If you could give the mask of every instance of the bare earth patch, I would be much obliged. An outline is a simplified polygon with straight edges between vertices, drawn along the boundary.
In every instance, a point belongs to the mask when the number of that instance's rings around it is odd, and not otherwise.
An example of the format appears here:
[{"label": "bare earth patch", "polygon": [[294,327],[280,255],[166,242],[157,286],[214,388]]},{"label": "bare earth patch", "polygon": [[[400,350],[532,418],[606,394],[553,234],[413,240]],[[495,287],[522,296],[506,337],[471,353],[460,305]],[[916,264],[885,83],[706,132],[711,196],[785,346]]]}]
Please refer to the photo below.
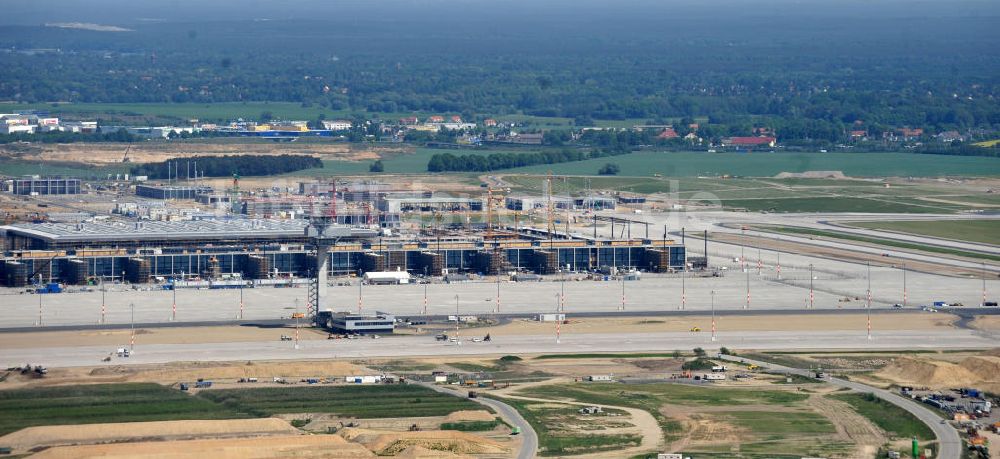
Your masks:
[{"label": "bare earth patch", "polygon": [[298,430],[283,420],[275,418],[261,419],[229,420],[194,420],[70,425],[29,427],[0,437],[0,445],[10,446],[16,451],[24,452],[38,447],[133,442],[152,440],[164,441],[197,438],[220,438],[249,437],[299,434]]}]

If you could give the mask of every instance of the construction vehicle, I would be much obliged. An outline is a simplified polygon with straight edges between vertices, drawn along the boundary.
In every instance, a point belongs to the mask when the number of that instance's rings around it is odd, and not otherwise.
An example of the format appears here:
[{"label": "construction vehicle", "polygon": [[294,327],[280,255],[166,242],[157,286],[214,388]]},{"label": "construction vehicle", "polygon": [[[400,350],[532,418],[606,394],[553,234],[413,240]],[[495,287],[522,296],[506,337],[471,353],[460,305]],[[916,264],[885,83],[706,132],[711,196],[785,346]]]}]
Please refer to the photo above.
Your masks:
[{"label": "construction vehicle", "polygon": [[522,432],[521,431],[520,427],[514,426],[516,427],[513,427],[510,435],[518,435]]},{"label": "construction vehicle", "polygon": [[468,391],[468,398],[472,399],[473,398],[477,398],[478,396],[478,392],[476,391]]},{"label": "construction vehicle", "polygon": [[195,388],[209,388],[213,385],[212,381],[207,381],[199,379],[195,384]]},{"label": "construction vehicle", "polygon": [[748,370],[756,370],[760,369],[760,366],[755,364],[748,364],[747,367]]},{"label": "construction vehicle", "polygon": [[126,163],[130,162],[129,155],[129,154],[131,147],[131,143],[129,143],[124,153],[123,159],[121,161],[122,163]]},{"label": "construction vehicle", "polygon": [[690,329],[691,332],[699,332],[701,331],[700,327],[695,326]]}]

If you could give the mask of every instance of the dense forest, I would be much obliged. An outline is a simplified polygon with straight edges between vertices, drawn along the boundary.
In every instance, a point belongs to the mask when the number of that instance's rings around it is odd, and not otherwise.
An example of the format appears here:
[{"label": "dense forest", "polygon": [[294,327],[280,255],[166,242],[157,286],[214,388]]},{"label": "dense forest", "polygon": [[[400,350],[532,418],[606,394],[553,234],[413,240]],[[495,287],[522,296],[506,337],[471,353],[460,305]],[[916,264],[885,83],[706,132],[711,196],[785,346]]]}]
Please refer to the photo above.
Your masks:
[{"label": "dense forest", "polygon": [[[235,175],[258,176],[273,175],[313,168],[323,168],[322,160],[314,157],[302,155],[241,155],[239,156],[196,156],[184,159],[184,163],[195,163],[197,167],[197,172],[207,177],[223,177]],[[166,179],[177,172],[178,161],[169,162],[149,163],[135,166],[130,169],[131,174],[140,176],[145,175],[152,179]]]},{"label": "dense forest", "polygon": [[296,2],[287,8],[257,4],[254,8],[189,5],[199,14],[110,2],[90,19],[129,29],[118,33],[40,26],[28,13],[0,24],[0,100],[31,102],[155,102],[200,103],[244,101],[287,101],[339,111],[396,115],[403,113],[460,113],[466,118],[515,114],[571,118],[578,127],[600,120],[643,119],[673,123],[683,118],[708,119],[701,129],[743,136],[756,124],[775,128],[780,141],[835,141],[855,126],[876,131],[902,126],[992,132],[1000,128],[1000,28],[996,27],[1000,9],[995,2],[959,0],[944,9],[932,2],[823,2],[758,1],[755,8],[742,2],[637,2],[629,7],[595,2],[514,2],[501,8],[482,0],[460,5],[388,1],[376,9],[363,2]]}]

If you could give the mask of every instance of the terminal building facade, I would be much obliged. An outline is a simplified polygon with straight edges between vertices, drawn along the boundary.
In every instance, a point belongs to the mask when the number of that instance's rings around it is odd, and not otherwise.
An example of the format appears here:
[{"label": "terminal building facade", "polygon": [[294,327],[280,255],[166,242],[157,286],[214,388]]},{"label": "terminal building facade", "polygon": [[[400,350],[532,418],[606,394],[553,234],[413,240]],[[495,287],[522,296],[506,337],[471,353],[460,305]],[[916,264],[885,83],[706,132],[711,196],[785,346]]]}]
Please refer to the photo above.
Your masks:
[{"label": "terminal building facade", "polygon": [[[0,284],[16,287],[39,281],[81,284],[120,280],[142,284],[160,278],[208,279],[237,274],[246,279],[274,280],[313,277],[317,266],[316,249],[306,232],[307,220],[230,219],[224,220],[58,223],[18,224],[0,227],[4,250],[0,263]],[[391,237],[369,227],[345,227],[348,231],[329,248],[329,274],[338,275],[391,271],[406,271],[412,274],[435,276],[448,272],[495,274],[512,271],[552,274],[564,271],[585,272],[613,268],[652,271],[682,270],[686,264],[685,247],[670,240],[592,238],[576,235],[549,235],[543,231],[522,229],[505,230],[502,237],[486,239],[474,232],[448,236],[423,236]]]}]

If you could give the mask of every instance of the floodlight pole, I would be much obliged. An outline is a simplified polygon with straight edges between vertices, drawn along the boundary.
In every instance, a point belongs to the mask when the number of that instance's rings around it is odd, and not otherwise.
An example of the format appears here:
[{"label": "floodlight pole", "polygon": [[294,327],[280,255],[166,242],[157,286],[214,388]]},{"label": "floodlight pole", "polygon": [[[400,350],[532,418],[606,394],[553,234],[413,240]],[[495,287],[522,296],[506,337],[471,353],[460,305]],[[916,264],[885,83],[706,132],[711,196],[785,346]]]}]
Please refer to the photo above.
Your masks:
[{"label": "floodlight pole", "polygon": [[101,318],[100,323],[103,324],[106,322],[106,291],[103,279],[103,275],[100,279],[100,284],[102,296],[101,309]]},{"label": "floodlight pole", "polygon": [[746,275],[746,301],[744,309],[749,309],[751,301],[750,284],[750,273],[748,268],[745,269]]},{"label": "floodlight pole", "polygon": [[777,259],[776,264],[777,274],[777,278],[780,282],[781,278],[781,273],[780,252],[781,254],[780,245],[780,236],[778,236],[778,246],[776,250],[776,255]]},{"label": "floodlight pole", "polygon": [[135,311],[134,303],[130,303],[130,313],[131,311],[130,327],[131,331],[130,336],[130,352],[134,351],[135,337],[136,337],[134,323],[134,309]]},{"label": "floodlight pole", "polygon": [[810,275],[809,304],[810,309],[814,308],[814,265],[810,263],[809,268]]},{"label": "floodlight pole", "polygon": [[561,323],[559,311],[560,307],[560,296],[558,295],[556,296],[557,302],[557,313],[555,314],[556,328],[556,344],[560,344],[561,332]]},{"label": "floodlight pole", "polygon": [[717,340],[716,335],[716,320],[714,306],[715,302],[714,300],[715,296],[715,292],[713,289],[710,293],[711,297],[711,312],[712,316],[711,331],[712,332],[711,339],[713,343]]},{"label": "floodlight pole", "polygon": [[459,327],[460,320],[459,309],[459,295],[455,295],[456,313],[456,324],[455,328],[456,344],[461,346],[461,341]]},{"label": "floodlight pole", "polygon": [[982,264],[981,278],[982,276],[982,301],[981,306],[985,308],[987,300],[986,273],[986,266],[984,261]]},{"label": "floodlight pole", "polygon": [[907,295],[906,272],[906,267],[905,263],[901,263],[902,277],[902,306],[905,308],[907,305]]},{"label": "floodlight pole", "polygon": [[560,269],[561,276],[560,283],[559,308],[560,313],[565,311],[565,271],[562,269]]},{"label": "floodlight pole", "polygon": [[871,305],[872,299],[871,288],[870,265],[870,261],[866,262],[867,270],[867,281],[868,285],[866,305],[867,327],[867,339],[870,340],[872,339],[871,329],[872,331],[871,316]]},{"label": "floodlight pole", "polygon": [[622,284],[622,292],[621,311],[625,311],[626,305],[625,281],[625,276],[623,275],[621,276]]},{"label": "floodlight pole", "polygon": [[240,297],[239,302],[239,319],[243,321],[244,315],[244,294],[243,290],[244,286],[244,281],[241,275],[239,293]]},{"label": "floodlight pole", "polygon": [[295,321],[294,346],[296,350],[300,348],[299,343],[299,300],[297,297],[295,300],[295,315],[294,313]]}]

